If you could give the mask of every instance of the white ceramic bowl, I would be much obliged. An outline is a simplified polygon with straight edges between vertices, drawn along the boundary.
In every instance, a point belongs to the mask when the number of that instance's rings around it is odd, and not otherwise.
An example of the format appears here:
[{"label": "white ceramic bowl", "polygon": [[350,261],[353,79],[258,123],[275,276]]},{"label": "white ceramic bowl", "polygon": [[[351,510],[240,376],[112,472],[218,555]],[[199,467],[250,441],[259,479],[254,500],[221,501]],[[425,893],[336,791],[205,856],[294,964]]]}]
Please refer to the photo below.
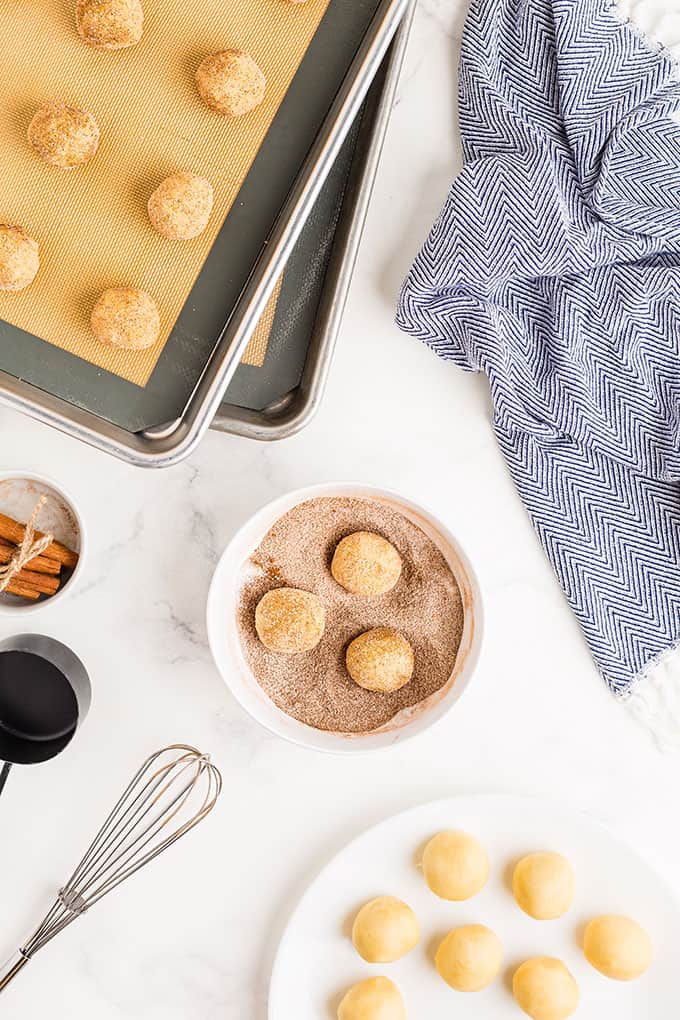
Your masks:
[{"label": "white ceramic bowl", "polygon": [[[319,485],[291,492],[270,503],[254,515],[236,534],[224,552],[214,574],[207,605],[207,628],[211,650],[222,677],[239,703],[256,721],[275,734],[309,749],[338,753],[368,752],[391,746],[421,733],[442,717],[459,698],[469,682],[478,657],[482,635],[482,602],[474,572],[460,546],[445,526],[430,512],[421,506],[390,491],[353,483]],[[322,731],[304,724],[287,715],[272,702],[256,681],[244,657],[237,626],[237,610],[245,563],[273,524],[284,514],[298,504],[319,497],[351,497],[368,499],[387,504],[420,527],[442,552],[460,587],[464,608],[464,628],[455,667],[451,677],[443,688],[419,704],[403,711],[383,727],[365,734],[345,734]]]},{"label": "white ceramic bowl", "polygon": [[24,523],[29,519],[40,496],[44,494],[49,498],[37,520],[37,530],[41,532],[51,532],[56,540],[61,542],[79,554],[78,564],[56,594],[31,603],[6,593],[0,593],[0,614],[22,616],[39,611],[60,601],[73,591],[83,566],[85,550],[85,530],[82,518],[72,499],[52,480],[38,475],[16,471],[0,473],[0,512]]}]

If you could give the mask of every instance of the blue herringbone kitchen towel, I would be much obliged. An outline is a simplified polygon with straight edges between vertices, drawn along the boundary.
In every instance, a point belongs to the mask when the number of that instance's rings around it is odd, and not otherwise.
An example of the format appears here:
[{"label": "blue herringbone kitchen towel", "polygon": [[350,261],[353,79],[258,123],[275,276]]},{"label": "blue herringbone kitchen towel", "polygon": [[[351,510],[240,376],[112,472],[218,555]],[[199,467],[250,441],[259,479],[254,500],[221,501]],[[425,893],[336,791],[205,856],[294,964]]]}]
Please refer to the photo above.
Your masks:
[{"label": "blue herringbone kitchen towel", "polygon": [[652,725],[666,742],[680,740],[680,427],[680,129],[673,116],[680,108],[679,70],[668,53],[655,48],[618,18],[610,0],[473,0],[463,42],[460,75],[460,111],[464,164],[441,214],[406,280],[398,313],[398,325],[468,371],[483,371],[490,379],[496,433],[517,487],[608,685]]}]

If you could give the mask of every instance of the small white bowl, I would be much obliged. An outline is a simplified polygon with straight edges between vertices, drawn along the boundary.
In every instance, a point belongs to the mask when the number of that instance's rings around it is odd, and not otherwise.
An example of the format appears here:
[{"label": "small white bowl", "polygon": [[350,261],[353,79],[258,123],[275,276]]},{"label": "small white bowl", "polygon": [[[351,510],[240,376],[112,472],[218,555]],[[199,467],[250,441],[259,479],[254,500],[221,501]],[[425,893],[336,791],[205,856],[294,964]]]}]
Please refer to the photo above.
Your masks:
[{"label": "small white bowl", "polygon": [[[210,646],[218,669],[237,701],[254,719],[271,732],[301,746],[330,753],[351,753],[372,751],[395,745],[421,733],[445,715],[467,687],[478,658],[482,636],[483,616],[481,596],[474,572],[458,542],[448,530],[432,513],[421,506],[390,491],[353,483],[321,484],[292,492],[270,503],[254,515],[236,534],[223,553],[212,580],[207,607],[207,627]],[[452,676],[444,687],[419,704],[404,710],[382,727],[364,734],[348,734],[322,731],[297,721],[276,706],[257,683],[244,657],[237,626],[237,610],[246,562],[274,523],[297,504],[319,497],[351,497],[368,499],[386,504],[419,526],[443,554],[460,587],[464,610],[463,634]]]},{"label": "small white bowl", "polygon": [[48,498],[37,520],[36,529],[41,532],[51,532],[56,540],[78,553],[79,559],[75,568],[56,593],[49,597],[42,597],[35,602],[29,602],[5,592],[0,594],[0,615],[23,615],[38,611],[59,601],[72,592],[83,567],[86,543],[84,523],[72,499],[52,480],[35,474],[19,472],[0,473],[0,512],[24,524],[28,521],[39,498],[44,493]]}]

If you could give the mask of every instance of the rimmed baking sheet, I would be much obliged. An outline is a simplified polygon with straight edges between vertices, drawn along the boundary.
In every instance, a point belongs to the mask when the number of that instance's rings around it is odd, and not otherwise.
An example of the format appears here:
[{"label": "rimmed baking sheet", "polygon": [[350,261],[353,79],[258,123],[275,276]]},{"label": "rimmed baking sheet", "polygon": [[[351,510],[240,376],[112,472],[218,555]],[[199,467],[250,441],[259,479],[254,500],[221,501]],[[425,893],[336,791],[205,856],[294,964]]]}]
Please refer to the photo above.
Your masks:
[{"label": "rimmed baking sheet", "polygon": [[321,403],[334,352],[370,200],[395,99],[417,2],[409,0],[401,25],[366,98],[364,105],[343,145],[301,233],[278,286],[278,298],[271,325],[265,359],[259,370],[243,362],[233,377],[210,428],[268,442],[289,437],[308,424]]},{"label": "rimmed baking sheet", "polygon": [[[0,213],[4,222],[19,224],[40,243],[42,266],[34,284],[22,293],[0,293],[0,316],[15,325],[138,385],[145,385],[196,278],[233,203],[326,10],[329,0],[309,0],[304,5],[276,0],[240,0],[235,5],[218,0],[145,2],[144,36],[137,46],[117,52],[102,51],[85,44],[76,31],[75,0],[55,0],[49,3],[10,3],[0,18],[0,95],[0,138],[4,169],[0,179]],[[86,165],[65,171],[43,163],[27,143],[26,132],[34,111],[53,99],[92,113],[101,129],[98,152]],[[154,296],[161,315],[160,341],[145,351],[130,351],[98,343],[89,326],[89,314],[99,292],[111,286],[138,286]],[[223,117],[208,108],[198,94],[194,74],[204,56],[224,48],[242,49],[251,55],[268,78],[263,103],[240,118]],[[214,187],[214,206],[207,229],[189,242],[167,241],[151,227],[145,206],[150,194],[166,176],[181,170],[206,176]]]},{"label": "rimmed baking sheet", "polygon": [[378,0],[330,0],[329,7],[201,272],[145,390],[12,327],[0,326],[0,368],[132,432],[179,417],[223,328],[275,221],[277,215],[379,5]]},{"label": "rimmed baking sheet", "polygon": [[278,300],[271,310],[271,320],[267,340],[267,348],[261,365],[255,366],[245,361],[238,368],[227,390],[223,404],[211,427],[229,432],[229,419],[238,420],[240,408],[257,415],[259,427],[265,430],[268,423],[275,427],[280,413],[289,410],[288,404],[297,399],[295,392],[301,383],[315,326],[319,304],[326,286],[332,291],[336,282],[327,278],[328,268],[334,249],[338,224],[343,213],[347,185],[352,169],[359,136],[363,130],[370,131],[371,126],[365,122],[367,115],[364,111],[349,134],[306,223],[277,288]]}]

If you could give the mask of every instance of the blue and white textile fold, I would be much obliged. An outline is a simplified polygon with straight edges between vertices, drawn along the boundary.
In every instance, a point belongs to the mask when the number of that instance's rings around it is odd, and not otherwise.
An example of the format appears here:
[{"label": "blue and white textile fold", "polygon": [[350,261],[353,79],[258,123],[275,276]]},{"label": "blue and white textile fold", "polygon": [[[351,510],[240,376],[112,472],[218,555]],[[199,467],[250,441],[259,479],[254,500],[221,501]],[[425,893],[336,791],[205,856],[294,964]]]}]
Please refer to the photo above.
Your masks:
[{"label": "blue and white textile fold", "polygon": [[397,323],[465,370],[484,373],[489,377],[497,437],[515,482],[605,680],[666,744],[680,744],[680,191],[680,77],[674,60],[618,18],[611,0],[473,0],[463,39],[460,73],[460,113],[464,166],[403,287]]}]

